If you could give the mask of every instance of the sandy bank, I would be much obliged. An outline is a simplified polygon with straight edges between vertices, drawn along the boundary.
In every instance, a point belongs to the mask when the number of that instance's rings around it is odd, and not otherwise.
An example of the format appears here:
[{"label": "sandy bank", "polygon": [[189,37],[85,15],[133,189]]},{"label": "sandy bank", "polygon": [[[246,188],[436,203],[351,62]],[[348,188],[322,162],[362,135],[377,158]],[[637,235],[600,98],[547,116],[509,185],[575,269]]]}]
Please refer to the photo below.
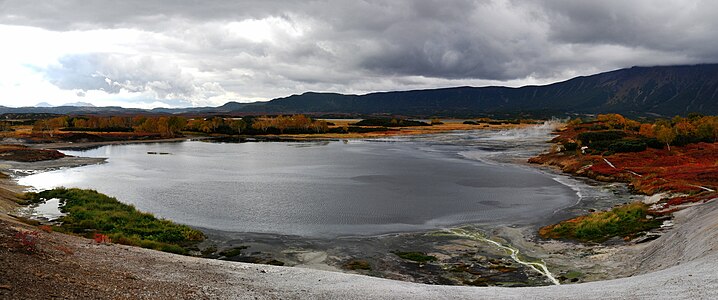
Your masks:
[{"label": "sandy bank", "polygon": [[62,168],[70,168],[89,165],[97,164],[105,162],[106,158],[99,158],[77,157],[70,156],[58,159],[35,162],[33,162],[0,161],[0,171],[9,174],[25,174],[25,175],[36,172],[41,172],[59,169]]},{"label": "sandy bank", "polygon": [[[59,142],[53,143],[33,144],[29,145],[34,148],[41,149],[90,149],[107,145],[141,144],[142,143],[156,143],[179,142],[191,139],[193,139],[189,137],[180,137],[176,138],[155,139],[143,140],[121,140],[113,141],[91,142]],[[197,139],[201,139],[206,137],[194,137]]]}]

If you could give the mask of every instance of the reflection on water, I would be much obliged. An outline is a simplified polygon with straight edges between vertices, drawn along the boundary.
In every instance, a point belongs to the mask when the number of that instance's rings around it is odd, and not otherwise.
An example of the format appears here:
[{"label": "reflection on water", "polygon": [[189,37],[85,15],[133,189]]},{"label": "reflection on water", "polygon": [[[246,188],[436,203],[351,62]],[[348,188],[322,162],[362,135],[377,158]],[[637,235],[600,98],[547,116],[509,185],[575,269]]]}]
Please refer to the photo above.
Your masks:
[{"label": "reflection on water", "polygon": [[[377,140],[318,143],[207,143],[194,141],[166,144],[113,145],[87,151],[67,153],[73,155],[110,158],[106,164],[48,172],[24,177],[19,183],[43,189],[59,186],[89,188],[111,195],[142,210],[189,225],[230,231],[292,234],[310,236],[364,235],[401,231],[422,230],[464,223],[514,224],[534,221],[576,202],[575,192],[544,174],[531,169],[501,163],[491,164],[480,161],[493,155],[501,157],[518,157],[539,151],[550,134],[550,129],[535,131],[478,131]],[[481,153],[481,160],[472,159],[467,153]],[[165,152],[173,155],[148,155],[147,152]]]},{"label": "reflection on water", "polygon": [[56,220],[64,215],[60,210],[60,199],[53,198],[45,201],[45,202],[37,204],[30,206],[25,209],[21,213],[35,219]]}]

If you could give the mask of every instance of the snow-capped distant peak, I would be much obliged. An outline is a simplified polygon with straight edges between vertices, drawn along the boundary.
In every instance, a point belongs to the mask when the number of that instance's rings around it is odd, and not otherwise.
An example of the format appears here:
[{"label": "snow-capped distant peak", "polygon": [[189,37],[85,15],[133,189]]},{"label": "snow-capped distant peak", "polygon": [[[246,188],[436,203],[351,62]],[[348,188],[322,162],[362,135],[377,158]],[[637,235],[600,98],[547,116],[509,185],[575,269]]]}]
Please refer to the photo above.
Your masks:
[{"label": "snow-capped distant peak", "polygon": [[94,107],[96,106],[90,103],[84,102],[75,102],[73,103],[67,103],[60,106],[66,106],[83,107]]}]

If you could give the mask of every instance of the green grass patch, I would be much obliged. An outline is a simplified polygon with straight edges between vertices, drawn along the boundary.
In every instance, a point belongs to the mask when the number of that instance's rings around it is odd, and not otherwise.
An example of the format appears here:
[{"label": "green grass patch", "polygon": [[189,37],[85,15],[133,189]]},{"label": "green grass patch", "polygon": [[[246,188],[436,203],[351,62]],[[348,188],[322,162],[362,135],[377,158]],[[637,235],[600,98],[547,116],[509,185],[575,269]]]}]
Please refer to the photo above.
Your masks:
[{"label": "green grass patch", "polygon": [[438,260],[437,259],[437,258],[433,256],[427,255],[424,253],[415,251],[405,252],[397,251],[392,252],[392,253],[403,259],[409,260],[422,263],[434,261]]},{"label": "green grass patch", "polygon": [[623,205],[604,212],[597,212],[575,218],[541,228],[539,234],[542,238],[563,239],[572,239],[584,242],[602,242],[607,240],[612,237],[627,237],[632,236],[639,232],[659,227],[662,222],[657,220],[648,218],[649,213],[647,204],[639,202]]},{"label": "green grass patch", "polygon": [[78,234],[90,234],[99,233],[108,235],[113,242],[174,253],[187,254],[187,247],[206,239],[202,232],[168,220],[156,218],[151,214],[138,211],[134,206],[121,203],[115,198],[91,190],[58,188],[37,193],[29,193],[25,196],[34,201],[56,198],[60,199],[60,209],[65,215],[60,218],[62,228],[67,231]]},{"label": "green grass patch", "polygon": [[563,275],[563,276],[567,278],[568,279],[577,279],[582,277],[585,275],[581,272],[577,271],[570,271]]},{"label": "green grass patch", "polygon": [[[21,205],[28,205],[40,203],[46,200],[37,196],[37,193],[33,192],[27,192],[27,193],[16,195],[18,196],[14,199],[16,203],[17,203]],[[49,199],[51,198],[46,198]]]},{"label": "green grass patch", "polygon": [[365,260],[355,259],[357,260],[352,260],[348,262],[344,265],[344,268],[350,270],[372,270],[371,266],[369,262]]},{"label": "green grass patch", "polygon": [[284,262],[274,259],[268,261],[264,264],[270,265],[279,266],[284,266],[285,264]]},{"label": "green grass patch", "polygon": [[240,247],[236,247],[224,250],[218,253],[221,255],[227,257],[232,257],[237,256],[241,254],[242,250],[249,248],[248,246],[238,246]]}]

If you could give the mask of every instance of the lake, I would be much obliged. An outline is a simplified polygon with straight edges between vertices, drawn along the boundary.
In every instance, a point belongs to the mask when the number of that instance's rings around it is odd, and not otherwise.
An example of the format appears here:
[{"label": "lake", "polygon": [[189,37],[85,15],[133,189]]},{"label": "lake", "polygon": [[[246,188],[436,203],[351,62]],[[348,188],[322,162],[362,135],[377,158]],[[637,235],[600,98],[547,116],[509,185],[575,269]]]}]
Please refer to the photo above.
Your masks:
[{"label": "lake", "polygon": [[273,142],[217,143],[198,141],[166,143],[111,145],[85,151],[63,151],[72,156],[108,157],[107,163],[40,173],[19,178],[19,183],[41,189],[63,186],[95,189],[160,217],[197,227],[227,231],[283,234],[313,237],[331,237],[353,235],[374,235],[393,232],[418,231],[468,223],[491,224],[523,224],[539,220],[577,201],[576,191],[533,168],[507,163],[515,159],[522,159],[546,147],[545,141],[549,138],[550,128],[538,128],[504,131],[480,130],[445,134],[383,139],[321,142]]}]

